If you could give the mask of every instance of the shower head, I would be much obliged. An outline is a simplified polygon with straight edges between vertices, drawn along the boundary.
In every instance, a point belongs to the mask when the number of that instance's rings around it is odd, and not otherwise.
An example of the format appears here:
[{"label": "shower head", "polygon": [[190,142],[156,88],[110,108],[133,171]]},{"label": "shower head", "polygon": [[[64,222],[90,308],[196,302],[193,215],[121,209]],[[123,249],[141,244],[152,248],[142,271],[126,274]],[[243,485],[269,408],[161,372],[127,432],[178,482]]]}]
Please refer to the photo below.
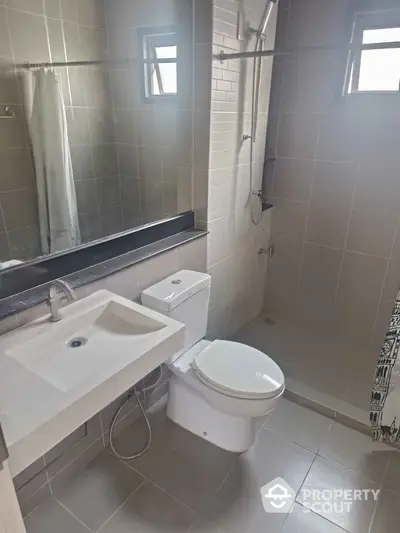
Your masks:
[{"label": "shower head", "polygon": [[279,0],[267,0],[267,1],[258,30],[257,29],[257,34],[261,39],[261,37],[265,37],[265,33],[274,5],[278,3]]}]

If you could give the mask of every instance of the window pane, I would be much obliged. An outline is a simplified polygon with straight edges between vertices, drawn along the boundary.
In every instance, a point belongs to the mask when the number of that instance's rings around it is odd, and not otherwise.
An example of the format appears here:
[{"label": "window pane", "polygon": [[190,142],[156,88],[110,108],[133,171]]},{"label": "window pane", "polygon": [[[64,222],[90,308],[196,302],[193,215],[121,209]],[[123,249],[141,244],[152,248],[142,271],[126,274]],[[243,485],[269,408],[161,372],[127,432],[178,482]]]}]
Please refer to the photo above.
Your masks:
[{"label": "window pane", "polygon": [[170,63],[168,64],[160,64],[161,79],[163,83],[164,93],[171,94],[177,94],[177,63]]},{"label": "window pane", "polygon": [[151,94],[155,96],[159,96],[161,93],[158,82],[158,78],[157,75],[156,70],[153,65],[152,68],[152,87]]},{"label": "window pane", "polygon": [[177,46],[165,46],[161,47],[156,47],[156,55],[158,59],[177,58]]},{"label": "window pane", "polygon": [[158,83],[157,73],[155,68],[153,69],[152,78],[152,94],[157,96],[163,94],[177,94],[177,63],[170,63],[166,64],[159,64],[161,80],[162,80],[163,92],[162,94]]},{"label": "window pane", "polygon": [[358,91],[398,91],[400,79],[400,49],[386,49],[382,50],[366,50],[361,53],[361,65]]},{"label": "window pane", "polygon": [[365,30],[363,32],[363,44],[369,44],[391,42],[400,42],[400,27],[395,27],[393,28],[388,28]]}]

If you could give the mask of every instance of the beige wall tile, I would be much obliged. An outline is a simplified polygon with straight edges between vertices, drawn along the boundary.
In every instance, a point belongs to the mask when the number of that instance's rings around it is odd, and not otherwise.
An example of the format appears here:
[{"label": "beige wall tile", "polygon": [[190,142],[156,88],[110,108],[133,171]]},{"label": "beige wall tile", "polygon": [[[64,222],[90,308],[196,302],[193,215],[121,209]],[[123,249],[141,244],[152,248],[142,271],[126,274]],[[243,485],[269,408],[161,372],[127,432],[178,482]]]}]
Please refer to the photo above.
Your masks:
[{"label": "beige wall tile", "polygon": [[61,6],[62,16],[63,20],[71,22],[78,22],[78,8],[80,0],[61,0]]},{"label": "beige wall tile", "polygon": [[148,287],[158,282],[179,270],[180,266],[179,257],[177,249],[173,249],[160,255],[138,264],[135,268],[135,275],[138,285],[139,293]]},{"label": "beige wall tile", "polygon": [[71,155],[73,167],[75,181],[94,178],[94,173],[92,151],[91,147],[85,146],[78,146],[74,147],[71,147]]},{"label": "beige wall tile", "polygon": [[285,157],[291,157],[307,159],[312,159],[315,155],[317,144],[319,121],[318,115],[297,115],[283,114],[280,118],[278,149],[278,156]]},{"label": "beige wall tile", "polygon": [[109,178],[102,178],[96,179],[96,188],[98,204],[101,211],[114,207],[121,205],[121,196],[120,185],[118,177],[114,176]]},{"label": "beige wall tile", "polygon": [[347,174],[352,167],[341,164],[316,162],[315,174],[307,223],[307,240],[324,245],[342,248],[344,247],[353,197],[354,185],[354,178],[351,173]]},{"label": "beige wall tile", "polygon": [[320,162],[317,160],[315,168],[315,177],[313,185],[311,202],[314,203],[334,204],[343,209],[351,207],[353,196],[355,177],[355,169],[352,165],[339,163]]},{"label": "beige wall tile", "polygon": [[347,249],[381,256],[385,257],[389,257],[398,221],[398,215],[388,212],[377,213],[365,210],[355,210],[352,212],[346,246]]},{"label": "beige wall tile", "polygon": [[1,170],[0,187],[0,191],[3,191],[28,188],[33,189],[34,185],[33,168],[28,150],[24,149],[18,149],[14,150],[6,150],[0,151],[0,166]]},{"label": "beige wall tile", "polygon": [[289,316],[295,312],[294,305],[296,301],[298,288],[301,260],[303,248],[303,244],[287,239],[272,240],[275,246],[275,254],[268,266],[268,273],[266,285],[266,291],[265,306],[267,310],[288,313]]},{"label": "beige wall tile", "polygon": [[361,340],[365,340],[369,339],[371,333],[376,311],[382,288],[385,273],[388,262],[384,259],[368,255],[346,252],[341,273],[335,310],[337,323],[340,329],[345,333]]},{"label": "beige wall tile", "polygon": [[84,108],[75,107],[73,108],[66,108],[67,123],[68,129],[69,141],[71,146],[78,145],[90,145],[90,140],[88,118],[88,111]]},{"label": "beige wall tile", "polygon": [[341,209],[334,205],[313,203],[310,206],[307,222],[306,240],[310,242],[316,243],[337,248],[343,248],[345,243],[346,234],[350,215],[350,209]]},{"label": "beige wall tile", "polygon": [[341,113],[337,112],[328,114],[321,118],[319,140],[317,150],[317,158],[328,161],[357,161],[360,151],[360,138],[363,128],[359,120],[344,112]]},{"label": "beige wall tile", "polygon": [[209,221],[208,225],[209,235],[207,241],[207,262],[209,267],[227,258],[230,252],[229,239],[229,225],[230,219],[229,215]]},{"label": "beige wall tile", "polygon": [[61,4],[59,0],[45,0],[45,10],[47,17],[55,18],[56,19],[60,19],[61,17]]},{"label": "beige wall tile", "polygon": [[207,265],[207,238],[201,238],[178,248],[178,254],[179,268],[183,269],[199,271],[206,271]]},{"label": "beige wall tile", "polygon": [[328,324],[332,318],[332,308],[335,300],[338,284],[343,255],[342,251],[322,246],[318,246],[310,244],[305,244],[304,247],[298,295],[299,301],[299,307],[303,307],[302,319],[321,322]]},{"label": "beige wall tile", "polygon": [[130,176],[133,177],[137,177],[139,169],[138,164],[137,154],[137,150],[136,146],[124,144],[117,144],[118,170],[120,175]]},{"label": "beige wall tile", "polygon": [[287,113],[306,112],[312,113],[319,112],[323,112],[329,110],[334,102],[337,79],[330,56],[327,52],[313,52],[297,57],[295,61],[283,63],[283,78],[281,110]]},{"label": "beige wall tile", "polygon": [[194,3],[195,34],[195,39],[197,43],[207,43],[212,41],[213,24],[213,4],[211,0],[195,0]]},{"label": "beige wall tile", "polygon": [[42,254],[39,232],[39,227],[35,225],[29,226],[19,229],[13,230],[8,232],[8,237],[10,248],[11,258],[15,259],[26,260],[34,259]]},{"label": "beige wall tile", "polygon": [[13,106],[13,110],[17,117],[12,120],[0,120],[0,146],[4,149],[25,148],[28,144],[26,130],[26,121],[23,109],[19,106]]},{"label": "beige wall tile", "polygon": [[78,4],[78,22],[83,25],[88,26],[92,26],[101,29],[105,29],[105,12],[103,2],[96,0],[81,0]]},{"label": "beige wall tile", "polygon": [[194,71],[194,82],[195,104],[195,110],[200,111],[209,110],[211,103],[211,83],[212,47],[210,43],[197,43],[195,46],[195,63],[196,67]]},{"label": "beige wall tile", "polygon": [[32,189],[4,192],[3,192],[0,199],[3,211],[6,227],[10,231],[33,225],[38,223],[38,218],[36,192]]},{"label": "beige wall tile", "polygon": [[126,143],[132,145],[136,143],[136,129],[135,125],[137,120],[134,111],[126,110],[114,110],[114,119],[115,141],[118,143]]},{"label": "beige wall tile", "polygon": [[216,219],[233,212],[234,210],[235,188],[237,178],[238,168],[234,167],[209,172],[208,201],[208,220]]},{"label": "beige wall tile", "polygon": [[7,26],[8,26],[6,16],[6,11],[4,7],[0,7],[0,57],[5,58],[11,58],[12,56],[11,45],[9,39],[9,34]]},{"label": "beige wall tile", "polygon": [[122,209],[120,206],[116,206],[103,211],[99,211],[100,225],[103,236],[113,235],[120,232],[124,230],[122,215]]},{"label": "beige wall tile", "polygon": [[44,15],[44,5],[42,0],[5,0],[5,4],[7,7],[27,12],[40,15]]},{"label": "beige wall tile", "polygon": [[347,4],[344,0],[339,0],[332,5],[330,2],[314,2],[304,5],[293,5],[291,12],[289,34],[289,46],[300,46],[323,45],[339,43],[343,35],[344,24]]},{"label": "beige wall tile", "polygon": [[61,20],[51,19],[47,19],[47,25],[48,37],[50,45],[51,61],[54,62],[62,62],[66,61],[65,44],[63,35],[62,30],[62,24]]},{"label": "beige wall tile", "polygon": [[306,202],[298,202],[281,199],[277,199],[274,204],[274,211],[272,221],[272,234],[274,238],[284,237],[289,239],[300,240],[304,239],[306,224],[308,205]]},{"label": "beige wall tile", "polygon": [[210,142],[209,113],[196,111],[194,115],[194,167],[197,169],[209,169],[209,146]]},{"label": "beige wall tile", "polygon": [[314,162],[309,160],[278,159],[275,163],[274,168],[274,180],[273,197],[291,200],[304,201],[308,201],[310,197],[312,181],[314,172]]},{"label": "beige wall tile", "polygon": [[[14,57],[17,62],[28,61],[33,62],[42,61],[46,62],[50,60],[49,46],[48,45],[45,21],[44,17],[39,16],[15,10],[8,10],[8,21]],[[29,40],[27,40],[27,28],[29,28]]]},{"label": "beige wall tile", "polygon": [[93,146],[94,168],[96,178],[97,177],[116,176],[118,173],[117,157],[115,147],[115,145],[108,144],[106,145]]},{"label": "beige wall tile", "polygon": [[373,211],[391,210],[398,213],[400,209],[400,183],[398,179],[398,163],[395,158],[387,157],[383,163],[381,161],[361,163],[355,191],[354,206],[357,209],[367,209]]}]

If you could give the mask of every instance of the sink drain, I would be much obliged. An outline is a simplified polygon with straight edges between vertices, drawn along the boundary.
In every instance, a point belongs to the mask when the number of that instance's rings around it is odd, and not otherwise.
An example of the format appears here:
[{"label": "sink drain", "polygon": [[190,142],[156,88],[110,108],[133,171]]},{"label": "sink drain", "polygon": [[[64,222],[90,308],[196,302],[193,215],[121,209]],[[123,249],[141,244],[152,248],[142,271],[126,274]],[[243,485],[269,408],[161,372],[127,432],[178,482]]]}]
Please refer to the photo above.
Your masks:
[{"label": "sink drain", "polygon": [[87,339],[82,337],[78,337],[80,338],[75,338],[71,340],[68,342],[68,346],[71,348],[78,348],[83,346],[87,343]]}]

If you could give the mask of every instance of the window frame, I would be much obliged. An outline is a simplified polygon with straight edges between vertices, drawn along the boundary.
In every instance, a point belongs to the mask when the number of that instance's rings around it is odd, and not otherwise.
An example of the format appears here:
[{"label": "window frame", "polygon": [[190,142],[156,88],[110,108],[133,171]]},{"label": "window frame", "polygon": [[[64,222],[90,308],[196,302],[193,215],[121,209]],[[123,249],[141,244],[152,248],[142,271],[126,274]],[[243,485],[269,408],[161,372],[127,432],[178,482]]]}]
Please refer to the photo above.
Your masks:
[{"label": "window frame", "polygon": [[369,95],[373,94],[382,96],[387,95],[400,95],[400,66],[399,69],[399,89],[395,91],[394,90],[380,91],[367,91],[359,90],[359,86],[362,56],[363,51],[370,50],[381,50],[396,49],[400,50],[400,41],[394,42],[373,43],[363,44],[363,33],[367,30],[396,28],[400,28],[400,9],[389,9],[380,11],[356,13],[353,26],[351,46],[354,48],[350,53],[349,67],[347,76],[345,89],[348,96],[361,95]]},{"label": "window frame", "polygon": [[[179,68],[179,42],[177,28],[174,24],[170,26],[164,26],[140,28],[138,31],[139,39],[139,47],[143,62],[143,74],[141,82],[142,90],[142,100],[149,103],[160,102],[167,102],[176,101],[178,97]],[[162,87],[161,73],[158,67],[164,63],[172,63],[176,64],[177,74],[177,92],[173,94],[168,93],[157,95],[152,92],[153,83],[152,80],[152,66],[155,67],[158,79],[159,87]],[[175,61],[158,59],[157,60],[154,48],[164,46],[177,46],[177,56]],[[150,37],[153,42],[153,46],[150,46]]]}]

